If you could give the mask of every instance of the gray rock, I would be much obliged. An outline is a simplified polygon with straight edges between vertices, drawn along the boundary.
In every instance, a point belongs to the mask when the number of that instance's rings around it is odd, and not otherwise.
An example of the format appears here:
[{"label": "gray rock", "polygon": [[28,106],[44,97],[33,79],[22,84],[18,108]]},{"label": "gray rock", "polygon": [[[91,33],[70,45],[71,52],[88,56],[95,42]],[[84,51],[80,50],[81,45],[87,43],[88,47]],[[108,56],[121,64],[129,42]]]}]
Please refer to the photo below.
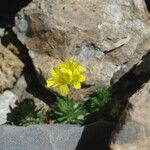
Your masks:
[{"label": "gray rock", "polygon": [[110,137],[111,129],[111,124],[107,123],[95,123],[97,124],[90,125],[86,127],[82,127],[71,125],[36,125],[25,127],[5,126],[1,126],[0,129],[0,150],[76,150],[83,150],[87,149],[98,150],[99,148],[108,150],[107,149],[108,145],[108,138]]},{"label": "gray rock", "polygon": [[0,125],[6,123],[7,121],[7,114],[11,112],[11,109],[9,108],[14,108],[16,105],[15,104],[17,100],[17,98],[15,94],[10,91],[5,91],[4,93],[0,95]]},{"label": "gray rock", "polygon": [[2,45],[1,40],[1,39],[4,35],[4,31],[5,29],[4,28],[0,28],[0,47]]},{"label": "gray rock", "polygon": [[[36,106],[39,107],[44,107],[46,109],[50,108],[48,107],[50,106],[46,105],[46,103],[42,101],[44,99],[40,97],[39,99],[37,96],[35,96],[32,94],[37,87],[38,85],[39,87],[38,83],[36,86],[36,82],[37,80],[32,79],[30,83],[27,83],[26,79],[25,81],[25,75],[22,75],[18,80],[14,86],[11,90],[16,96],[17,94],[18,99],[18,103],[20,103],[24,101],[25,100],[33,100]],[[31,86],[32,87],[29,93],[28,88],[28,86]],[[28,78],[30,75],[31,74],[28,74]],[[42,91],[41,94],[42,96]]]},{"label": "gray rock", "polygon": [[21,101],[23,98],[24,93],[25,93],[27,88],[27,84],[25,80],[25,77],[22,75],[18,80],[14,86],[12,90],[18,97]]},{"label": "gray rock", "polygon": [[5,28],[0,28],[0,38],[4,36],[4,34]]},{"label": "gray rock", "polygon": [[44,126],[32,126],[25,128],[21,127],[17,127],[5,126],[0,128],[1,137],[0,138],[0,149],[3,150],[71,150],[75,149],[76,146],[80,137],[82,132],[82,128],[75,127],[71,126],[46,126],[42,125]]},{"label": "gray rock", "polygon": [[[30,55],[37,72],[46,80],[48,78],[50,69],[59,63],[70,58],[74,58],[75,59],[88,68],[86,74],[87,78],[86,83],[88,85],[103,86],[101,85],[109,86],[113,77],[114,77],[113,83],[117,82],[120,78],[142,59],[143,56],[147,54],[150,48],[150,28],[148,20],[148,12],[144,0],[109,0],[105,1],[101,0],[97,1],[83,1],[79,2],[75,0],[53,1],[55,0],[33,0],[28,6],[24,8],[16,15],[14,31],[17,35],[19,40],[30,50]],[[79,99],[80,99],[89,94],[88,92],[81,92]]]},{"label": "gray rock", "polygon": [[112,148],[114,150],[149,150],[150,146],[150,102],[150,81],[147,83],[137,92],[129,99],[129,103],[127,108],[124,113],[123,116],[126,114],[126,119],[122,123],[122,119],[120,120],[120,124],[121,128],[119,129],[117,128],[113,137]]}]

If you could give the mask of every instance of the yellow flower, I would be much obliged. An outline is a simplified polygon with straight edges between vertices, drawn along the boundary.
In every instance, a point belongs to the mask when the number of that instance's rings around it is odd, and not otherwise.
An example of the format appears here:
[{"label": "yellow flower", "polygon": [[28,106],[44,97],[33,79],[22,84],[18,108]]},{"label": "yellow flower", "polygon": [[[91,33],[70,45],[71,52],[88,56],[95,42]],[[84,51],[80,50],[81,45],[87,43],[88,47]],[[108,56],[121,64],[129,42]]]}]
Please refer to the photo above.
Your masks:
[{"label": "yellow flower", "polygon": [[72,84],[75,89],[80,89],[81,87],[81,83],[85,81],[86,79],[85,75],[79,74],[73,74],[72,77]]},{"label": "yellow flower", "polygon": [[76,89],[80,89],[81,87],[81,83],[85,81],[86,79],[85,75],[81,74],[85,71],[86,71],[86,68],[77,63],[75,60],[69,60],[68,62],[60,64],[56,67],[51,70],[51,77],[48,78],[47,83],[47,87],[52,88],[59,88],[62,95],[65,96],[69,94],[69,87],[72,86]]},{"label": "yellow flower", "polygon": [[72,59],[70,60],[65,63],[59,65],[59,66],[61,69],[62,70],[64,71],[62,72],[73,73],[79,73],[80,74],[82,72],[86,71],[86,68],[78,64],[75,60]]}]

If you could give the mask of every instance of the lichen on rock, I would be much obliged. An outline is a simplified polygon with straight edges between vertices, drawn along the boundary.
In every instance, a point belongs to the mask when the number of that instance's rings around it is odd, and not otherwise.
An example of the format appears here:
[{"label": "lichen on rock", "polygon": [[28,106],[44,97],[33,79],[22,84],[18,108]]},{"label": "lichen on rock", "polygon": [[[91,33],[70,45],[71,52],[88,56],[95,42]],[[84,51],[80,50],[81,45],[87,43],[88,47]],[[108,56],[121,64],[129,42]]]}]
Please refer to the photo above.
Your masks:
[{"label": "lichen on rock", "polygon": [[1,78],[0,83],[0,92],[4,91],[5,89],[9,89],[13,87],[13,85],[17,80],[20,76],[23,70],[24,65],[22,61],[9,50],[8,49],[1,46],[0,49],[0,80]]}]

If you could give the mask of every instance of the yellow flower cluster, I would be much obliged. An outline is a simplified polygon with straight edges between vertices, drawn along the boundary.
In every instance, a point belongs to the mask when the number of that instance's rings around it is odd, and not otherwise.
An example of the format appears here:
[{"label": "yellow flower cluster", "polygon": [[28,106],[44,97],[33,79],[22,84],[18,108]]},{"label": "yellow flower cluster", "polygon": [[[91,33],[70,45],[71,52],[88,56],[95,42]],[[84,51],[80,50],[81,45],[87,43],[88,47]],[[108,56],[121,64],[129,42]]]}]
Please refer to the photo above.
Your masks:
[{"label": "yellow flower cluster", "polygon": [[51,78],[50,76],[47,80],[47,87],[50,88],[59,88],[62,96],[67,96],[69,93],[69,87],[71,86],[76,89],[80,89],[81,87],[81,83],[85,81],[86,79],[85,75],[82,73],[86,71],[86,68],[82,66],[74,60],[70,60],[65,63],[60,64],[52,69],[51,72]]}]

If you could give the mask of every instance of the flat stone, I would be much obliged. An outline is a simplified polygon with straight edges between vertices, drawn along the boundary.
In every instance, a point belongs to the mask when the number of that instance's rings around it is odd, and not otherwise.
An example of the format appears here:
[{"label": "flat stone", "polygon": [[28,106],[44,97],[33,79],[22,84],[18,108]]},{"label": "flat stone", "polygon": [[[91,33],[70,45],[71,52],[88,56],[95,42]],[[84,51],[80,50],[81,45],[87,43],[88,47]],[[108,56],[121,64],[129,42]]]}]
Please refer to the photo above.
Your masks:
[{"label": "flat stone", "polygon": [[90,125],[86,127],[81,127],[73,125],[35,125],[26,127],[6,126],[5,125],[0,127],[0,150],[83,150],[88,149],[97,150],[106,148],[106,150],[107,150],[108,146],[108,138],[110,138],[111,128],[112,125],[108,123],[95,123],[97,124]]},{"label": "flat stone", "polygon": [[0,28],[0,37],[3,37],[4,35],[5,28]]}]

